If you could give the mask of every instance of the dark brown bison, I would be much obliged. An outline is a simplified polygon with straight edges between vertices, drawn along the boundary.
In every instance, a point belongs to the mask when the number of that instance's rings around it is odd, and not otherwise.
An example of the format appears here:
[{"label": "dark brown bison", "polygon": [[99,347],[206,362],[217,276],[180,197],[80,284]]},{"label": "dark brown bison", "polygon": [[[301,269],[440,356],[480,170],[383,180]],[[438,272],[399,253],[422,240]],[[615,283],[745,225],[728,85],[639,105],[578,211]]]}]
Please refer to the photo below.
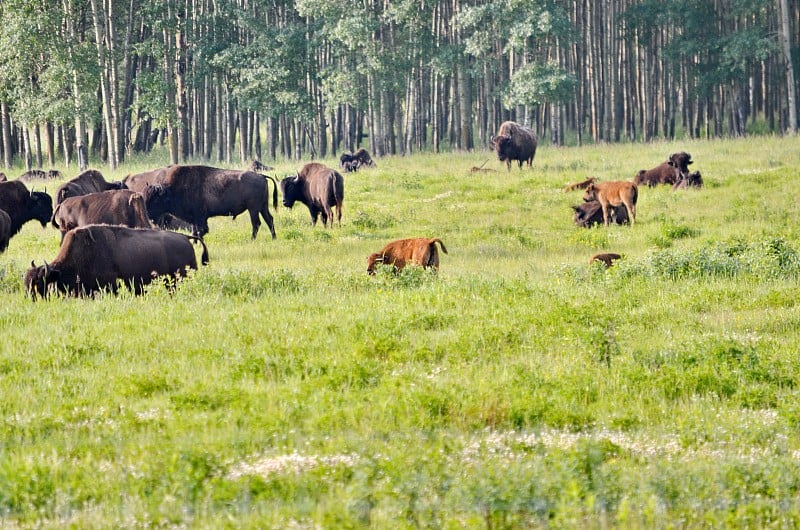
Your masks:
[{"label": "dark brown bison", "polygon": [[667,161],[654,168],[647,170],[639,170],[634,178],[634,183],[638,185],[644,184],[649,187],[653,187],[662,184],[674,185],[680,179],[688,175],[688,165],[694,163],[691,159],[691,155],[685,152],[679,152],[671,155]]},{"label": "dark brown bison", "polygon": [[[245,211],[249,211],[252,228],[252,238],[255,239],[261,224],[259,213],[267,225],[274,240],[276,237],[273,218],[269,210],[269,189],[268,180],[265,176],[249,171],[230,170],[198,165],[178,165],[168,169],[159,183],[147,186],[144,192],[145,199],[150,217],[157,220],[164,214],[171,214],[193,225],[193,234],[201,238],[209,231],[208,218],[215,216],[236,216]],[[277,209],[277,186],[273,190],[273,207]]]},{"label": "dark brown bison", "polygon": [[133,228],[154,228],[149,218],[143,196],[139,193],[129,190],[110,190],[108,191],[73,197],[68,197],[55,208],[51,223],[56,228],[60,230],[63,238],[68,231],[75,228],[92,224],[103,224],[127,226]]},{"label": "dark brown bison", "polygon": [[690,173],[684,177],[680,178],[673,186],[673,190],[692,188],[699,188],[703,187],[703,182],[701,174],[698,170]]},{"label": "dark brown bison", "polygon": [[26,222],[33,220],[39,221],[44,228],[50,220],[53,212],[52,199],[46,192],[29,191],[23,182],[17,180],[5,182],[0,182],[0,209],[4,210],[10,216],[11,222],[10,237],[15,236]]},{"label": "dark brown bison", "polygon": [[[604,223],[603,212],[599,201],[594,200],[573,206],[574,214],[573,220],[578,226],[587,228]],[[627,224],[629,220],[627,209],[623,204],[617,207],[611,207],[611,217],[613,223],[620,224]]]},{"label": "dark brown bison", "polygon": [[253,160],[253,161],[247,170],[257,173],[268,172],[266,171],[271,171],[275,168],[265,165],[258,160]]},{"label": "dark brown bison", "polygon": [[9,215],[4,210],[0,210],[0,253],[4,252],[7,248],[10,240],[11,234],[11,219]]},{"label": "dark brown bison", "polygon": [[619,254],[615,253],[599,253],[592,256],[589,260],[590,267],[594,262],[599,262],[604,264],[605,268],[609,268],[613,265],[614,261],[621,259],[623,257]]},{"label": "dark brown bison", "polygon": [[607,181],[605,182],[592,183],[587,186],[584,196],[584,202],[596,200],[600,203],[603,213],[604,223],[607,227],[610,220],[611,208],[621,205],[625,206],[630,218],[631,225],[635,224],[636,216],[636,205],[638,197],[638,188],[636,184],[628,181]]},{"label": "dark brown bison", "polygon": [[527,162],[528,167],[531,168],[537,147],[537,137],[533,130],[527,127],[523,126],[511,121],[507,121],[502,123],[496,136],[491,136],[491,148],[497,152],[499,162],[505,161],[507,165],[507,170],[510,171],[512,161],[517,160],[521,170],[523,162]]},{"label": "dark brown bison", "polygon": [[39,169],[35,169],[24,172],[18,179],[25,182],[30,181],[36,179],[61,179],[62,175],[60,171],[53,169],[46,171]]},{"label": "dark brown bison", "polygon": [[[161,184],[164,178],[173,165],[168,166],[136,174],[129,174],[123,179],[123,183],[129,189],[143,194],[149,185]],[[171,214],[167,213],[153,220],[156,225],[161,228],[167,230],[184,230],[190,232],[193,230],[193,225]]]},{"label": "dark brown bison", "polygon": [[360,148],[353,153],[343,153],[340,157],[340,167],[344,169],[347,172],[354,172],[363,167],[375,167],[375,164],[367,150],[363,148]]},{"label": "dark brown bison", "polygon": [[111,190],[117,190],[126,189],[126,185],[122,181],[108,182],[99,171],[90,169],[82,172],[76,177],[65,183],[57,189],[55,196],[55,204],[58,205],[65,199],[69,197],[74,197]]},{"label": "dark brown bison", "polygon": [[337,171],[319,163],[308,163],[303,166],[295,176],[284,177],[280,183],[284,206],[291,208],[298,201],[306,205],[309,209],[313,225],[315,225],[321,213],[323,226],[328,226],[328,220],[332,228],[334,219],[332,207],[337,207],[337,222],[341,227],[342,206],[344,195],[344,179]]},{"label": "dark brown bison", "polygon": [[[143,287],[157,277],[165,276],[169,281],[186,275],[187,269],[197,269],[197,261],[191,240],[197,238],[174,232],[106,225],[90,225],[68,231],[58,254],[52,262],[37,266],[32,262],[24,277],[24,283],[29,294],[33,297],[47,297],[51,291],[74,296],[92,295],[98,291],[105,290],[116,293],[120,282],[139,295],[143,292]],[[208,262],[208,251],[202,240],[203,249],[201,261],[204,265]]]},{"label": "dark brown bison", "polygon": [[393,241],[385,246],[381,251],[370,255],[367,259],[367,273],[375,274],[376,265],[382,264],[394,266],[396,271],[402,270],[407,264],[414,264],[426,268],[432,268],[437,271],[439,267],[439,257],[437,243],[441,246],[442,252],[448,253],[440,238],[412,238]]}]

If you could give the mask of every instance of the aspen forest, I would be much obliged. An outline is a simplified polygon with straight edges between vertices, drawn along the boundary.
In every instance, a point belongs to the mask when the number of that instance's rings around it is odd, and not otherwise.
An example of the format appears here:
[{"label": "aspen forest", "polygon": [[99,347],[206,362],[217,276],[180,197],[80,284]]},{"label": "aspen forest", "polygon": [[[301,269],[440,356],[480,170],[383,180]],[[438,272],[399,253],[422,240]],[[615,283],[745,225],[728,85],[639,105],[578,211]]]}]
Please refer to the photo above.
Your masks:
[{"label": "aspen forest", "polygon": [[377,156],[485,148],[502,120],[512,120],[534,127],[542,144],[559,145],[794,133],[797,128],[798,68],[800,64],[800,3],[793,0],[159,0],[1,0],[0,5],[0,113],[2,128],[0,150],[5,168],[119,166],[127,158],[159,147],[168,151],[171,162],[233,163],[260,160],[320,158],[364,146]]}]

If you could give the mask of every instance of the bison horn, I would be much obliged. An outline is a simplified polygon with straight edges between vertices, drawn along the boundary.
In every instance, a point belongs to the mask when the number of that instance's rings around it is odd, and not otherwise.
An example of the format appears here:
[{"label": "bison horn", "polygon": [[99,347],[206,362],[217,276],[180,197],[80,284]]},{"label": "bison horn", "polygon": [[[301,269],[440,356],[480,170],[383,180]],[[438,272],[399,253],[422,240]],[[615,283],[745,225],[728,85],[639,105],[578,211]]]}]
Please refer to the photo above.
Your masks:
[{"label": "bison horn", "polygon": [[33,259],[31,262],[31,267],[34,268],[36,267]]}]

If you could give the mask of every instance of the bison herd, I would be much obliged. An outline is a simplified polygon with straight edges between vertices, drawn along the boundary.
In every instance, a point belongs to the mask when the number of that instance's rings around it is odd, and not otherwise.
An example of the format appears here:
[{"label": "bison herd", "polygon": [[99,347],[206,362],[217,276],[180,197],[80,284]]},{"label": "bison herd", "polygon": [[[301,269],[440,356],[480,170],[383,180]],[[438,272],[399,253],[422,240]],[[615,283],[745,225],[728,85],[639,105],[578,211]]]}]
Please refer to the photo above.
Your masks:
[{"label": "bison herd", "polygon": [[[292,208],[298,201],[307,207],[314,226],[320,217],[325,228],[341,223],[345,180],[337,170],[315,162],[307,163],[294,174],[279,181],[263,172],[273,169],[256,161],[245,171],[197,165],[172,165],[125,177],[122,181],[108,182],[98,170],[86,170],[56,189],[55,204],[47,193],[29,190],[21,180],[0,179],[0,253],[8,247],[9,241],[27,221],[39,221],[44,228],[49,223],[61,232],[61,244],[55,259],[37,266],[33,261],[23,280],[31,297],[45,297],[52,292],[75,296],[91,295],[104,289],[115,293],[121,284],[138,294],[155,278],[162,278],[171,289],[173,282],[198,266],[193,243],[202,245],[201,265],[208,264],[208,250],[202,238],[209,232],[208,219],[215,216],[236,216],[248,211],[252,228],[251,237],[256,238],[263,219],[274,240],[276,235],[270,204],[277,209],[279,187],[285,207]],[[693,162],[689,153],[678,152],[653,169],[637,171],[632,181],[599,181],[595,176],[565,187],[565,191],[584,190],[583,203],[573,206],[575,225],[588,228],[600,224],[635,224],[639,186],[671,185],[674,190],[703,186],[701,174],[687,169]],[[367,257],[367,273],[374,274],[379,266],[389,266],[396,272],[411,264],[437,271],[440,251],[448,253],[440,238],[413,238],[394,241]],[[513,122],[504,122],[490,144],[510,172],[512,161],[531,166],[538,145],[534,131]],[[346,173],[375,165],[366,149],[340,155],[340,166]],[[589,263],[599,261],[609,267],[619,254],[594,255]],[[189,236],[176,230],[192,232]]]}]

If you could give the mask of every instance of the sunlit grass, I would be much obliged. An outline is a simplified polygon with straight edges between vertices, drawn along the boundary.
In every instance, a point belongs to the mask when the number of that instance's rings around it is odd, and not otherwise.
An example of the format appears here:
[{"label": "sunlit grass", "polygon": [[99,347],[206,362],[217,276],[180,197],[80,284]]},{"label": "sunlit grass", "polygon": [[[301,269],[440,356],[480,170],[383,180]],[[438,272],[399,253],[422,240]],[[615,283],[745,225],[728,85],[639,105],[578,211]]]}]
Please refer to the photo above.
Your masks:
[{"label": "sunlit grass", "polygon": [[[211,219],[207,241],[212,263],[194,273],[171,294],[155,283],[146,295],[30,301],[22,291],[21,278],[30,261],[52,260],[58,250],[58,232],[29,223],[0,257],[0,380],[1,404],[0,511],[5,526],[99,528],[117,527],[400,528],[431,527],[793,527],[799,525],[800,451],[798,389],[800,358],[800,221],[795,210],[800,150],[794,138],[753,139],[540,149],[532,171],[508,171],[487,152],[382,158],[375,169],[347,175],[342,228],[311,227],[305,206],[277,211],[275,242],[265,229],[251,242],[248,216]],[[563,193],[563,185],[590,177],[629,179],[678,150],[690,151],[707,185],[701,190],[641,189],[636,227],[576,228],[570,206],[581,201],[581,192]],[[394,238],[440,236],[447,246],[438,275],[415,268],[366,276],[366,257]],[[608,271],[587,262],[598,251],[620,252],[625,258]],[[110,181],[157,165],[147,160],[104,173]],[[297,163],[273,163],[278,177],[295,171]],[[482,173],[469,172],[489,158]]]}]

